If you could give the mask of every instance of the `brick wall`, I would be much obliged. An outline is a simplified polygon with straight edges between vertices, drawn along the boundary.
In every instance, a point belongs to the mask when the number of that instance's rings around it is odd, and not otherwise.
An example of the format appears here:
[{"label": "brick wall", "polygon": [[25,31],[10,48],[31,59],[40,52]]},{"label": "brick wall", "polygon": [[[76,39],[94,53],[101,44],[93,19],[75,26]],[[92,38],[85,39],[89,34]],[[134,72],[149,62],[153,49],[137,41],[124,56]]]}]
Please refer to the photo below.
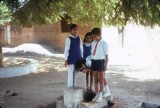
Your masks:
[{"label": "brick wall", "polygon": [[23,27],[19,25],[11,25],[11,44],[12,46],[16,46],[24,43],[29,43],[34,42],[33,29],[33,27]]},{"label": "brick wall", "polygon": [[[55,48],[59,50],[59,51],[63,51],[64,50],[66,38],[68,37],[70,33],[68,32],[62,32],[61,27],[61,22],[57,22],[59,23],[52,24],[44,27],[40,27],[34,26],[34,36],[36,41],[39,42],[43,43],[52,44],[54,47]],[[82,39],[83,41],[83,38],[86,32],[90,31],[92,29],[89,27],[82,26],[84,27],[79,26],[79,30],[78,34]]]},{"label": "brick wall", "polygon": [[[11,27],[11,46],[14,46],[12,47],[25,43],[40,43],[52,45],[54,48],[62,52],[63,52],[65,44],[66,39],[69,35],[71,33],[67,32],[62,32],[61,27],[61,22],[59,22],[49,25],[47,25],[42,27],[36,26],[38,25],[34,25],[31,27],[23,27],[20,25],[12,24]],[[78,34],[82,39],[83,41],[83,38],[86,32],[90,31],[92,29],[89,27],[83,26],[79,26],[79,30]],[[2,39],[3,44],[6,45],[5,42],[5,35],[0,35]],[[4,32],[4,30],[0,30],[1,31],[0,34],[3,34]]]}]

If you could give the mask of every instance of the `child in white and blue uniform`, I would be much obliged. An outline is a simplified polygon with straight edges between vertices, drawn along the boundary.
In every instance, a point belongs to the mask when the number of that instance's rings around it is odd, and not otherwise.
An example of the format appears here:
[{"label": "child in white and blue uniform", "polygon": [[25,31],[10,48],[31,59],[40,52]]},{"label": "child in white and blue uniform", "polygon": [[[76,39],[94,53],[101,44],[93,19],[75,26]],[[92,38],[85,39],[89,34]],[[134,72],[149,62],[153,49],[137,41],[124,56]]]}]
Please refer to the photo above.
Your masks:
[{"label": "child in white and blue uniform", "polygon": [[[95,85],[96,96],[95,97],[92,101],[96,102],[100,102],[104,96],[105,97],[106,97],[110,95],[110,91],[109,90],[108,85],[105,78],[105,71],[107,70],[108,58],[108,44],[102,39],[101,34],[101,30],[98,28],[93,28],[91,32],[92,36],[94,40],[92,43],[92,49],[91,53],[92,51],[91,57],[92,61],[91,62],[91,69],[93,73]],[[106,89],[107,93],[106,91],[104,95],[103,93],[104,89]],[[98,86],[99,84],[100,86]],[[100,87],[100,89],[98,88]]]},{"label": "child in white and blue uniform", "polygon": [[70,87],[72,87],[76,85],[76,74],[74,66],[74,64],[77,64],[75,63],[83,58],[83,45],[81,40],[79,36],[77,36],[78,26],[76,24],[72,24],[70,27],[70,33],[71,33],[69,37],[66,40],[64,55],[65,55],[65,67],[69,68],[68,69],[68,82],[67,86]]},{"label": "child in white and blue uniform", "polygon": [[[84,38],[84,39],[83,43],[84,41],[83,48],[84,49],[83,54],[84,59],[85,61],[87,57],[91,55],[91,46],[92,40],[93,40],[90,32],[86,33],[86,34]],[[91,71],[89,72],[87,72],[86,75],[86,82],[87,90],[92,90],[93,76]],[[89,84],[89,74],[90,76],[90,87]]]}]

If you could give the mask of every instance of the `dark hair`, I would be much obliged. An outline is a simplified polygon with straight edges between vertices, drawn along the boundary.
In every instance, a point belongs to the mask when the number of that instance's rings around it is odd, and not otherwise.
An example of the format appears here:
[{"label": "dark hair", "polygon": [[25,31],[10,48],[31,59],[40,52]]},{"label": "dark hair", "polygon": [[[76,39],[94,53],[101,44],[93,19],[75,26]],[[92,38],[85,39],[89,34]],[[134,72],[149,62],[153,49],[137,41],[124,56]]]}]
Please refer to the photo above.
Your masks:
[{"label": "dark hair", "polygon": [[84,44],[86,42],[86,38],[91,35],[91,32],[87,32],[85,35],[83,42]]},{"label": "dark hair", "polygon": [[91,34],[96,35],[100,35],[101,33],[101,32],[100,28],[96,28],[98,27],[92,29]]},{"label": "dark hair", "polygon": [[71,24],[70,27],[70,31],[76,27],[79,27],[75,24]]}]

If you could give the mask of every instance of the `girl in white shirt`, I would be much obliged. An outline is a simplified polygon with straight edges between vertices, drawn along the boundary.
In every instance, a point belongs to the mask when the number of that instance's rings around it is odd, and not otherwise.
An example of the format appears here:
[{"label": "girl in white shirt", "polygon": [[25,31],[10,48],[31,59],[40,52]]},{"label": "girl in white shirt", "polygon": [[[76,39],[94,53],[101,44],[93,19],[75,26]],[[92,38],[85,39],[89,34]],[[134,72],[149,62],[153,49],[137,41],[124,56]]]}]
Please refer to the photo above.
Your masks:
[{"label": "girl in white shirt", "polygon": [[[92,40],[93,40],[90,32],[86,33],[84,40],[83,49],[84,49],[83,54],[84,61],[85,60],[86,60],[87,57],[91,55],[91,46]],[[93,76],[91,71],[90,71],[86,73],[86,82],[87,90],[92,90]],[[89,78],[90,80],[90,87],[89,84]],[[90,79],[89,77],[90,75]]]},{"label": "girl in white shirt", "polygon": [[75,65],[77,61],[82,60],[83,56],[83,47],[81,39],[78,35],[77,37],[78,26],[76,24],[72,24],[70,27],[70,33],[71,33],[67,39],[66,40],[64,55],[65,55],[65,67],[69,68],[68,69],[68,87],[71,87],[76,86],[76,74],[74,65]]}]

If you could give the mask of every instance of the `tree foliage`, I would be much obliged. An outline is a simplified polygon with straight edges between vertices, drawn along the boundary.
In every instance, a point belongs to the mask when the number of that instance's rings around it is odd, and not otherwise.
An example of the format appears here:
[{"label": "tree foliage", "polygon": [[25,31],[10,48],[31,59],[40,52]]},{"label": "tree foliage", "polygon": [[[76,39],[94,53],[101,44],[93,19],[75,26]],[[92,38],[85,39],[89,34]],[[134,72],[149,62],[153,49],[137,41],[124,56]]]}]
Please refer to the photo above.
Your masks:
[{"label": "tree foliage", "polygon": [[6,5],[7,3],[7,5],[12,12],[14,12],[18,10],[22,5],[23,7],[23,3],[24,4],[29,0],[0,0],[3,1]]},{"label": "tree foliage", "polygon": [[9,9],[5,3],[1,2],[0,3],[0,25],[3,25],[11,20],[11,13]]},{"label": "tree foliage", "polygon": [[151,26],[160,25],[160,0],[29,0],[26,4],[13,14],[14,18],[21,23],[25,25],[32,24],[34,23],[42,25],[43,24],[47,24],[51,23],[56,22],[67,16],[69,16],[70,17],[66,20],[70,23],[76,23],[74,22],[84,25],[101,25],[102,21],[107,25],[125,25],[128,21],[132,21],[138,24],[144,25],[147,26]]}]

